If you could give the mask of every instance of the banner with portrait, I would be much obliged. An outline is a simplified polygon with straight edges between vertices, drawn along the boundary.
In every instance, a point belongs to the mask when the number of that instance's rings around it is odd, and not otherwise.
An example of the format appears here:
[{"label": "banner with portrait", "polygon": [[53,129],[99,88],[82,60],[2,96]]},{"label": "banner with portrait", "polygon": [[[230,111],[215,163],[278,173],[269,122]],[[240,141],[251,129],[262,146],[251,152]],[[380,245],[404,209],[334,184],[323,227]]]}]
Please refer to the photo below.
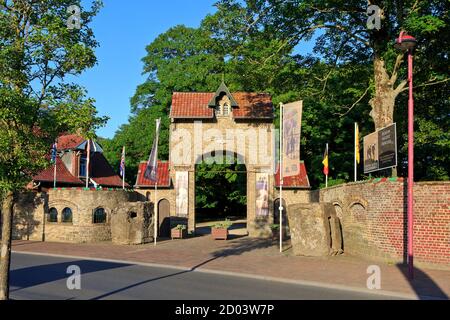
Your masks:
[{"label": "banner with portrait", "polygon": [[300,172],[300,139],[301,129],[302,113],[303,101],[298,101],[296,102],[290,103],[283,106],[283,129],[282,159],[283,177],[288,177],[298,175]]},{"label": "banner with portrait", "polygon": [[179,216],[188,215],[188,202],[189,196],[188,192],[189,188],[189,172],[185,171],[186,172],[176,172],[175,178],[176,200],[176,215]]},{"label": "banner with portrait", "polygon": [[256,173],[256,217],[268,217],[269,215],[269,173]]}]

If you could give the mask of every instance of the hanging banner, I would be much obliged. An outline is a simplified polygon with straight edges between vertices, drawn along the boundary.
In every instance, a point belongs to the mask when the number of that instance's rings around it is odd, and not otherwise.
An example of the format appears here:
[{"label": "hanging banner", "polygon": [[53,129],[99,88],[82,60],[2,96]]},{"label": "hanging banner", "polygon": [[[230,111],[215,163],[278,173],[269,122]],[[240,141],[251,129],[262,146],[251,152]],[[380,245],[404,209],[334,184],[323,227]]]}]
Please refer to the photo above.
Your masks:
[{"label": "hanging banner", "polygon": [[269,217],[269,177],[268,173],[256,173],[256,217]]},{"label": "hanging banner", "polygon": [[290,103],[283,106],[283,146],[282,151],[283,177],[288,177],[300,174],[300,139],[301,129],[302,113],[303,101],[299,101]]},{"label": "hanging banner", "polygon": [[176,172],[175,182],[176,196],[176,215],[179,216],[188,215],[188,186],[189,174],[186,170],[186,172]]},{"label": "hanging banner", "polygon": [[397,166],[397,148],[396,123],[390,125],[364,137],[364,173],[368,173],[380,170],[391,168]]}]

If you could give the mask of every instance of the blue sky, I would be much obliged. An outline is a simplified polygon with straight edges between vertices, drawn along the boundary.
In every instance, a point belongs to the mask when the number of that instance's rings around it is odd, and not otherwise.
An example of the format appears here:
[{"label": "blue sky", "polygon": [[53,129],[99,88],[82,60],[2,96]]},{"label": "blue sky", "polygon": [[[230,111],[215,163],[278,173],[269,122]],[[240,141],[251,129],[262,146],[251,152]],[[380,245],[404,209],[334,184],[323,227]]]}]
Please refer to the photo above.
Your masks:
[{"label": "blue sky", "polygon": [[[141,60],[146,54],[145,47],[149,44],[159,35],[175,25],[182,24],[192,27],[198,27],[202,19],[209,13],[213,13],[217,10],[213,5],[217,0],[130,0],[126,1],[118,0],[103,0],[104,6],[91,25],[95,35],[100,44],[96,51],[98,65],[86,71],[80,76],[68,79],[84,86],[88,91],[88,95],[96,100],[96,106],[100,115],[108,115],[110,119],[105,127],[98,130],[97,134],[102,137],[112,138],[120,125],[128,122],[130,108],[129,99],[134,93],[137,86],[145,81],[145,77],[141,75],[143,66]],[[312,43],[303,43],[294,51],[303,53],[311,50]],[[84,0],[84,4],[89,8],[91,1]]]},{"label": "blue sky", "polygon": [[98,65],[86,71],[81,75],[71,80],[84,86],[88,91],[89,96],[97,100],[96,107],[101,115],[106,115],[110,117],[108,124],[97,132],[99,136],[111,138],[120,125],[128,121],[130,107],[129,100],[138,85],[146,79],[141,74],[143,65],[141,60],[145,55],[145,47],[149,44],[161,33],[178,24],[183,24],[193,27],[198,27],[202,19],[209,13],[215,12],[214,4],[216,0],[131,0],[127,1],[115,0],[104,0],[104,6],[91,25],[100,46],[96,51]]}]

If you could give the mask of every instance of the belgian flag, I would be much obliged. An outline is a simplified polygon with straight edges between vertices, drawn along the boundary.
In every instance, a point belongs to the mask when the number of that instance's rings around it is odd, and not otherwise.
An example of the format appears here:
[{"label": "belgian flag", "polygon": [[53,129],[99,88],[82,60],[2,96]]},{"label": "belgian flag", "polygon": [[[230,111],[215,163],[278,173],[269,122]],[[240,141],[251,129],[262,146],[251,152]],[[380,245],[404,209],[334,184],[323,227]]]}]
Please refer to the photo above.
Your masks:
[{"label": "belgian flag", "polygon": [[324,167],[323,170],[324,175],[328,176],[329,172],[329,164],[328,149],[328,145],[327,143],[324,155],[324,159],[322,163]]}]

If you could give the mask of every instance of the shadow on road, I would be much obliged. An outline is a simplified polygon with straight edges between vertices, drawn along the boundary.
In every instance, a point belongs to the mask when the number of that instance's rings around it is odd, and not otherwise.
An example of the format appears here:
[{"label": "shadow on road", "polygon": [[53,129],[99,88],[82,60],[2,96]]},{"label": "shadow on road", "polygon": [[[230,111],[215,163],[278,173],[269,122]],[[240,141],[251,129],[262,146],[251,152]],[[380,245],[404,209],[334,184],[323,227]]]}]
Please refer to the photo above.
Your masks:
[{"label": "shadow on road", "polygon": [[224,249],[218,250],[212,253],[212,257],[209,259],[201,263],[194,266],[190,269],[153,278],[132,284],[128,286],[115,290],[99,296],[93,298],[93,300],[97,300],[102,299],[107,297],[127,290],[135,287],[155,281],[177,276],[195,271],[195,270],[200,268],[217,259],[222,258],[229,256],[236,255],[240,255],[253,250],[258,249],[266,248],[272,246],[271,240],[263,239],[252,239],[247,237],[245,238],[240,238],[232,242],[230,242],[230,246]]},{"label": "shadow on road", "polygon": [[407,281],[418,297],[418,298],[422,300],[437,299],[435,298],[448,300],[449,296],[440,288],[438,284],[431,279],[425,272],[417,268],[414,268],[414,278],[412,281],[409,277],[408,272],[408,266],[404,264],[397,264],[397,268],[400,270]]},{"label": "shadow on road", "polygon": [[121,264],[97,261],[81,260],[76,260],[67,262],[35,266],[12,270],[10,272],[10,281],[11,291],[12,292],[50,282],[66,279],[71,275],[67,273],[68,266],[75,265],[81,268],[83,274],[112,269],[130,266],[129,264]]}]

